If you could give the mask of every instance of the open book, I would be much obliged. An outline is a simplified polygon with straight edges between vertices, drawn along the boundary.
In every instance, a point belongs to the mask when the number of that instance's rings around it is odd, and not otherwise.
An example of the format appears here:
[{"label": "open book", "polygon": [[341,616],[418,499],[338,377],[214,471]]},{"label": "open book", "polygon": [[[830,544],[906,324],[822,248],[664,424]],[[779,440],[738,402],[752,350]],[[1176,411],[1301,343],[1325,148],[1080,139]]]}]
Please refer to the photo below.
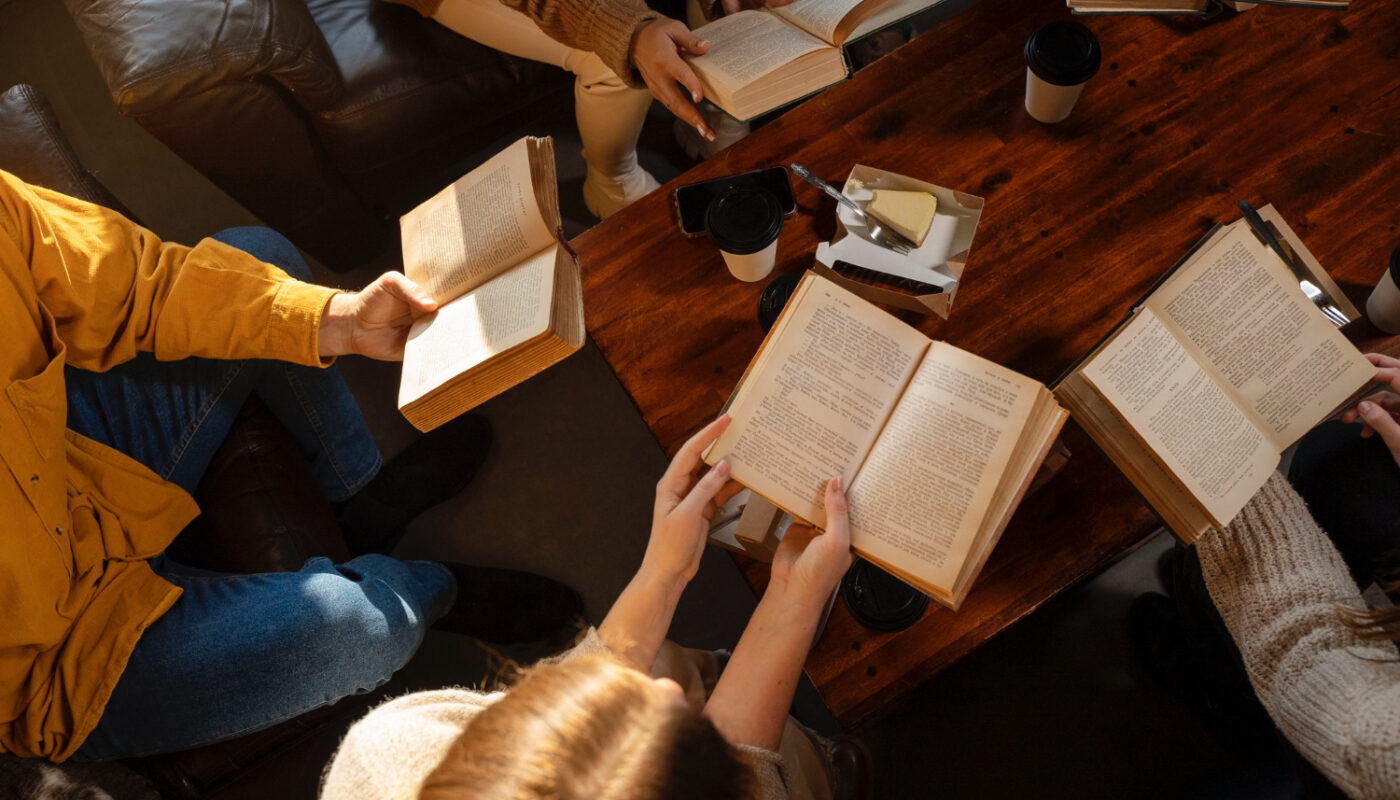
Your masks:
[{"label": "open book", "polygon": [[1067,416],[1044,385],[950,345],[935,341],[829,280],[811,273],[804,277],[732,395],[727,410],[734,420],[706,454],[707,464],[728,460],[733,478],[795,517],[823,528],[826,522],[822,501],[826,479],[840,474],[847,483],[853,546],[856,552],[946,605],[957,608],[1025,492]]},{"label": "open book", "polygon": [[439,301],[439,310],[414,322],[405,349],[398,405],[405,417],[419,430],[430,430],[556,363],[581,347],[585,337],[579,267],[572,253],[556,239],[560,226],[553,150],[550,138],[523,138],[400,218],[405,273]]},{"label": "open book", "polygon": [[1356,392],[1369,384],[1376,370],[1300,290],[1298,281],[1242,220],[1217,229],[1137,306],[1119,326],[1055,386],[1055,394],[1183,542],[1192,542],[1209,528],[1227,525],[1275,470],[1282,452],[1312,427],[1352,401]]},{"label": "open book", "polygon": [[[686,57],[703,85],[706,98],[737,119],[747,120],[806,96],[846,78],[849,70],[841,48],[855,32],[867,32],[862,23],[900,0],[796,0],[789,5],[736,12],[696,29],[695,34],[713,45],[705,55]],[[918,8],[934,5],[939,0],[923,0]],[[906,15],[920,9],[908,9]]]},{"label": "open book", "polygon": [[1248,3],[1236,3],[1229,0],[1067,0],[1068,7],[1076,14],[1206,14],[1218,12],[1223,5],[1241,11],[1258,4],[1344,9],[1348,8],[1350,0],[1252,0]]}]

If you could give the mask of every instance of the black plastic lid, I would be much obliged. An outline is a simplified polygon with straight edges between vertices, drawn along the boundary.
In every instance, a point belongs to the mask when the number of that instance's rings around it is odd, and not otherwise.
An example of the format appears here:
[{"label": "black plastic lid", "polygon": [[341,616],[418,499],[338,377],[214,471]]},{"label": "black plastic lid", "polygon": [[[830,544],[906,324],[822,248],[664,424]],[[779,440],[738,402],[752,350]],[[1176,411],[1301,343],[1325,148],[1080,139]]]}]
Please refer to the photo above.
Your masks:
[{"label": "black plastic lid", "polygon": [[1027,40],[1024,50],[1027,66],[1042,80],[1053,85],[1074,86],[1087,82],[1098,70],[1101,62],[1101,52],[1096,38],[1090,30],[1080,23],[1070,20],[1057,20],[1039,27]]},{"label": "black plastic lid", "polygon": [[1400,288],[1400,245],[1398,245],[1391,254],[1389,270],[1392,279],[1396,284]]},{"label": "black plastic lid", "polygon": [[765,334],[769,331],[799,283],[802,276],[797,273],[786,273],[774,279],[765,287],[760,296],[758,312],[758,323]]},{"label": "black plastic lid", "polygon": [[862,559],[856,560],[841,582],[842,599],[853,617],[866,628],[881,632],[892,632],[902,630],[914,624],[925,612],[930,602],[928,597],[886,572]]},{"label": "black plastic lid", "polygon": [[782,227],[782,210],[778,199],[770,192],[760,187],[732,187],[712,200],[707,208],[705,225],[710,240],[723,251],[737,255],[747,255],[761,251],[776,239]]}]

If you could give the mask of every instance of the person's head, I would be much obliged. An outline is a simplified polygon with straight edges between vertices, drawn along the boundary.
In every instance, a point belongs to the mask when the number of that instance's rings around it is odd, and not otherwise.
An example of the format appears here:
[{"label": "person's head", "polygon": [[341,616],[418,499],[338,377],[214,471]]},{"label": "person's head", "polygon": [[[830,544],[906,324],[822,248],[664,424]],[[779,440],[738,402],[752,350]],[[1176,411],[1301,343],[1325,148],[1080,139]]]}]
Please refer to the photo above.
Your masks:
[{"label": "person's head", "polygon": [[536,666],[500,700],[476,715],[423,785],[419,800],[464,800],[468,798],[577,798],[581,800],[647,800],[665,798],[751,798],[754,773],[748,764],[703,715],[686,704],[675,682],[650,678],[605,655],[587,655],[558,664]]}]

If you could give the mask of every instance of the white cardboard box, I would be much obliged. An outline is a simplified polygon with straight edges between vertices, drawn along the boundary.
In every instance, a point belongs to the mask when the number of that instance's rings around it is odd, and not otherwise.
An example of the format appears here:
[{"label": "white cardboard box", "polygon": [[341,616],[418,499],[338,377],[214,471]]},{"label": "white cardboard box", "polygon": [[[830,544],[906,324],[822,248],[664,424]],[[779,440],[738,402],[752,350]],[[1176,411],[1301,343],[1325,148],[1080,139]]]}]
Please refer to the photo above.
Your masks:
[{"label": "white cardboard box", "polygon": [[[817,273],[874,302],[947,318],[968,259],[971,245],[985,202],[982,198],[908,177],[862,165],[856,165],[852,170],[842,192],[859,203],[868,200],[872,189],[881,188],[927,192],[935,196],[938,202],[931,228],[922,245],[905,257],[868,239],[864,227],[848,209],[837,204],[837,233],[832,242],[818,244],[814,268]],[[839,261],[890,275],[940,287],[942,292],[918,294],[865,283],[842,275],[835,267]]]}]

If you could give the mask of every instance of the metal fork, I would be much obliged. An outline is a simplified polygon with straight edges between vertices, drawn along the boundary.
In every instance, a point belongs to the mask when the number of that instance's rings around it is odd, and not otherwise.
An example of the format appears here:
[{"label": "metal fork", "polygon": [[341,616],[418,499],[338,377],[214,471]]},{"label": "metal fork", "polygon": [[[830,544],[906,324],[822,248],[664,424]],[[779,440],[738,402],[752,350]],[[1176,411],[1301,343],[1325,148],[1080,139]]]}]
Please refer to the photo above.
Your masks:
[{"label": "metal fork", "polygon": [[793,172],[801,178],[826,193],[851,210],[865,226],[873,242],[902,255],[907,255],[918,246],[906,237],[894,230],[881,227],[876,221],[867,215],[861,207],[845,195],[838,189],[817,177],[801,165],[794,163],[790,165]]},{"label": "metal fork", "polygon": [[1350,321],[1340,309],[1332,303],[1321,289],[1306,279],[1299,279],[1299,285],[1301,290],[1322,312],[1327,319],[1337,327],[1342,327]]},{"label": "metal fork", "polygon": [[1263,241],[1280,259],[1299,282],[1300,289],[1322,312],[1331,323],[1339,328],[1351,322],[1346,316],[1318,286],[1314,284],[1306,277],[1307,273],[1297,260],[1292,250],[1275,236],[1273,231],[1247,200],[1240,199],[1237,203],[1247,222]]}]

